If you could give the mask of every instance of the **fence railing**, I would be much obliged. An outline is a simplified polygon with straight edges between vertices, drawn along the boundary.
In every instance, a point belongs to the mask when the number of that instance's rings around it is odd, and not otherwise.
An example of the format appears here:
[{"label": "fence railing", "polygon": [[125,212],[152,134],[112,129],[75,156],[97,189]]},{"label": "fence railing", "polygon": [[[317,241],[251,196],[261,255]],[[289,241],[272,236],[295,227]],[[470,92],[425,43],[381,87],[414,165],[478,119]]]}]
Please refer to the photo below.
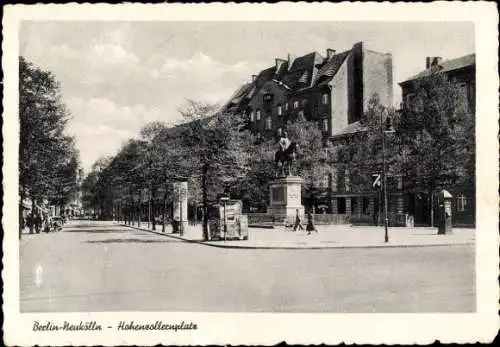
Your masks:
[{"label": "fence railing", "polygon": [[[351,216],[350,221],[353,225],[376,225],[378,222],[380,225],[384,225],[384,218],[385,218],[383,214],[380,215],[380,220],[378,215],[357,214]],[[405,213],[399,213],[389,212],[388,215],[388,224],[393,227],[406,226],[413,227],[414,223],[413,216]]]},{"label": "fence railing", "polygon": [[[314,223],[319,225],[326,224],[332,225],[337,224],[371,225],[376,225],[379,217],[366,214],[354,214],[350,215],[346,214],[313,214],[313,219]],[[248,221],[249,225],[275,225],[294,224],[295,216],[282,215],[278,214],[272,215],[264,213],[248,213]],[[413,217],[407,214],[401,213],[388,213],[389,226],[413,226]],[[384,221],[384,216],[380,215],[380,224],[383,225]],[[306,222],[304,219],[302,222]]]},{"label": "fence railing", "polygon": [[[248,216],[249,225],[274,225],[293,224],[295,220],[295,216],[288,216],[283,214],[279,214],[271,215],[263,213],[249,213]],[[349,224],[350,215],[341,214],[314,214],[313,219],[315,224]],[[306,222],[304,219],[302,222]]]}]

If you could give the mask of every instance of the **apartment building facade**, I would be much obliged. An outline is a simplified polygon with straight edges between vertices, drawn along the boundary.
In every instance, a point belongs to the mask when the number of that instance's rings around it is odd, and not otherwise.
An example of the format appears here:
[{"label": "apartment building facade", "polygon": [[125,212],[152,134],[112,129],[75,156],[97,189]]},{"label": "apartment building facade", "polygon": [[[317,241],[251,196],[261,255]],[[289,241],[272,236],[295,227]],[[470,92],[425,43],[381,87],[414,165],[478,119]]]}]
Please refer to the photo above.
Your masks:
[{"label": "apartment building facade", "polygon": [[[392,54],[372,51],[365,48],[363,42],[357,42],[349,50],[342,52],[327,48],[324,56],[316,51],[299,57],[288,54],[286,59],[276,58],[274,65],[253,76],[251,81],[238,89],[225,106],[227,111],[246,115],[249,129],[258,136],[273,136],[279,128],[286,128],[286,124],[302,116],[311,121],[316,122],[326,138],[331,140],[334,144],[339,143],[361,128],[360,121],[374,92],[378,94],[382,105],[392,107],[393,99]],[[334,165],[320,177],[315,201],[309,202],[317,207],[322,207],[331,213],[347,214],[364,212],[372,214],[375,209],[376,193],[352,188],[349,172],[340,172]]]},{"label": "apartment building facade", "polygon": [[[473,115],[475,120],[476,92],[476,71],[475,54],[471,54],[448,60],[444,60],[440,57],[426,57],[424,70],[399,84],[402,89],[402,108],[410,108],[416,111],[422,106],[422,100],[419,100],[415,90],[416,81],[434,72],[446,74],[448,79],[456,84],[457,92],[459,99],[457,112],[467,112]],[[452,206],[453,220],[454,225],[461,225],[470,226],[475,224],[476,194],[475,176],[467,180],[470,184],[461,184],[445,187],[453,196]],[[411,185],[404,194],[404,210],[409,213],[415,216],[415,222],[419,224],[426,224],[430,223],[429,217],[431,208],[428,197],[426,197],[424,193],[412,190]]]}]

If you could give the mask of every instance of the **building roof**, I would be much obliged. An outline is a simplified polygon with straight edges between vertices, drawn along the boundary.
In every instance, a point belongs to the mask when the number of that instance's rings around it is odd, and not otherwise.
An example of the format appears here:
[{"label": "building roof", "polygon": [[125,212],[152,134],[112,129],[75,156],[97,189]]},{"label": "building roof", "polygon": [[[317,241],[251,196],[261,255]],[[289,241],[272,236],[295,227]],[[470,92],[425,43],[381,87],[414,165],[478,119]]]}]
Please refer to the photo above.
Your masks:
[{"label": "building roof", "polygon": [[222,107],[222,109],[229,108],[233,105],[236,104],[240,103],[247,93],[251,86],[251,83],[246,83],[241,86],[236,90],[228,101]]},{"label": "building roof", "polygon": [[360,121],[357,121],[350,124],[349,124],[344,128],[332,134],[332,137],[338,137],[346,135],[351,134],[357,133],[366,130],[366,127],[362,125]]},{"label": "building roof", "polygon": [[317,52],[313,52],[306,55],[299,57],[295,58],[292,63],[291,67],[288,68],[288,61],[286,64],[288,71],[284,75],[281,80],[285,84],[294,90],[307,88],[311,87],[313,81],[313,77],[316,73],[317,65],[322,63],[325,59]]},{"label": "building roof", "polygon": [[[448,72],[453,71],[472,66],[475,66],[475,54],[468,55],[449,60],[443,61],[439,64],[440,68],[439,72]],[[433,67],[426,69],[402,82],[399,83],[404,84],[413,81],[430,75],[433,71]]]},{"label": "building roof", "polygon": [[317,52],[312,52],[303,56],[288,60],[283,59],[277,72],[275,66],[269,67],[259,72],[259,73],[251,83],[247,83],[239,87],[224,107],[232,108],[240,104],[244,101],[251,99],[256,92],[266,83],[272,81],[281,85],[289,91],[302,91],[312,87],[325,85],[335,76],[351,50],[337,54],[333,55],[330,59],[325,58]]},{"label": "building roof", "polygon": [[330,81],[334,77],[348,55],[351,51],[347,51],[335,55],[320,68],[316,76],[314,83],[317,85],[323,85]]}]

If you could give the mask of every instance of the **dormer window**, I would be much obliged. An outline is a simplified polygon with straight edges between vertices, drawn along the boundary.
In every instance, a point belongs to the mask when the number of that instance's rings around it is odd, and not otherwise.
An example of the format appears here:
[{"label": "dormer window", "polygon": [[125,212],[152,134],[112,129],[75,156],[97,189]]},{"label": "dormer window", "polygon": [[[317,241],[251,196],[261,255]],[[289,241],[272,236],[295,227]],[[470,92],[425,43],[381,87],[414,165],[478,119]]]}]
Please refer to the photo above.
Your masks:
[{"label": "dormer window", "polygon": [[328,94],[326,93],[325,92],[322,96],[322,103],[323,105],[327,105],[328,103]]},{"label": "dormer window", "polygon": [[293,107],[294,109],[298,109],[299,107],[299,101],[294,101],[293,103]]},{"label": "dormer window", "polygon": [[281,116],[283,112],[282,111],[282,106],[281,104],[277,106],[277,113],[280,117]]},{"label": "dormer window", "polygon": [[256,119],[258,122],[261,118],[261,114],[260,110],[257,110],[256,113]]}]

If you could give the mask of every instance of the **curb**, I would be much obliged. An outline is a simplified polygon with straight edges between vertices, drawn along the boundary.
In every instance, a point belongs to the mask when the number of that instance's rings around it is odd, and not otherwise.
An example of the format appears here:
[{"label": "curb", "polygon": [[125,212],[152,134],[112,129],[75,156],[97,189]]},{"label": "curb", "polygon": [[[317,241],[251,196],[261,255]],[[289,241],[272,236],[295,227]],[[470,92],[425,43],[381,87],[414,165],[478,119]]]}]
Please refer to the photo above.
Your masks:
[{"label": "curb", "polygon": [[118,224],[118,225],[163,236],[169,237],[189,243],[191,243],[218,248],[241,249],[268,249],[291,250],[309,250],[332,249],[376,249],[399,248],[421,248],[432,247],[455,246],[462,246],[475,245],[475,241],[469,241],[458,243],[421,244],[383,245],[353,245],[331,246],[308,246],[302,247],[294,246],[290,247],[278,246],[251,246],[224,244],[215,244],[208,241],[191,240],[178,236],[145,229],[130,225]]}]

